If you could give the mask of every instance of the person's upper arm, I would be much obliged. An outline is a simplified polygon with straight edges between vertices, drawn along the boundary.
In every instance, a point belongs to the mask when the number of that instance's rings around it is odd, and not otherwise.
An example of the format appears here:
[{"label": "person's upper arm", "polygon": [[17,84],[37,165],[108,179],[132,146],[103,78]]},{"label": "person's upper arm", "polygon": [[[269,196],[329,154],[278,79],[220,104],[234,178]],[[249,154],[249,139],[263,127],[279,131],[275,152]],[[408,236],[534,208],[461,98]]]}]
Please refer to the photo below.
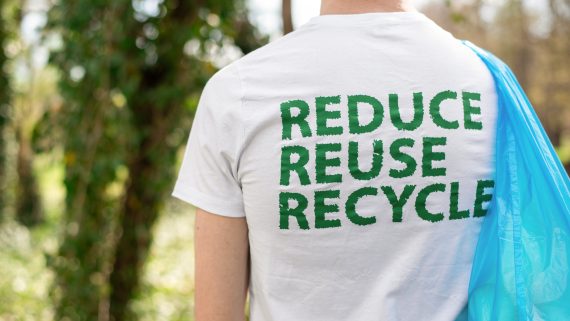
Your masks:
[{"label": "person's upper arm", "polygon": [[241,187],[238,177],[238,160],[243,142],[244,128],[242,110],[242,91],[236,64],[231,64],[216,73],[207,83],[201,95],[176,183],[172,195],[193,205],[214,214],[231,217],[245,217]]},{"label": "person's upper arm", "polygon": [[245,217],[233,218],[215,215],[198,208],[196,212],[195,237],[195,321],[243,321],[245,315],[244,311],[249,281],[249,254],[248,229]]}]

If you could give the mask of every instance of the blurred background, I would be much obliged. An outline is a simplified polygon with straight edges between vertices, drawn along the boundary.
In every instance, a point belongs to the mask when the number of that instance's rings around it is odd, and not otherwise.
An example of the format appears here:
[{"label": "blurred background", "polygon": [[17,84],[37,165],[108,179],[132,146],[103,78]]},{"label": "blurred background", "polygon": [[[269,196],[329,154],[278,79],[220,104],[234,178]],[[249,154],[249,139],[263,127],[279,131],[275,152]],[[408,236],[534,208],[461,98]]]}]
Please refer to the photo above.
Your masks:
[{"label": "blurred background", "polygon": [[[193,320],[193,207],[169,197],[199,97],[204,84],[219,68],[294,29],[319,13],[320,1],[314,0],[0,0],[0,320]],[[467,39],[493,52],[511,66],[531,100],[567,171],[570,167],[570,4],[567,0],[417,0],[416,4],[419,9],[458,38]]]}]

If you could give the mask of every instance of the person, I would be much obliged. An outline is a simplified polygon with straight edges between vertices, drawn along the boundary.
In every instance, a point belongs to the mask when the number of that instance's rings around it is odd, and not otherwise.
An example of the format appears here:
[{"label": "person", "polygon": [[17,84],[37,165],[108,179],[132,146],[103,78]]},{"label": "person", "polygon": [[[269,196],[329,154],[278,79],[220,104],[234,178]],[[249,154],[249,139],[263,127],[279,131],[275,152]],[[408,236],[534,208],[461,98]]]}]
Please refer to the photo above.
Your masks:
[{"label": "person", "polygon": [[493,193],[494,150],[497,110],[497,96],[491,74],[476,54],[405,0],[322,0],[321,14],[283,37],[248,54],[218,71],[207,83],[201,96],[173,195],[196,206],[195,239],[195,315],[197,321],[223,321],[244,320],[244,307],[248,293],[250,321],[377,321],[406,320],[453,321],[465,316],[470,272],[479,230]]}]

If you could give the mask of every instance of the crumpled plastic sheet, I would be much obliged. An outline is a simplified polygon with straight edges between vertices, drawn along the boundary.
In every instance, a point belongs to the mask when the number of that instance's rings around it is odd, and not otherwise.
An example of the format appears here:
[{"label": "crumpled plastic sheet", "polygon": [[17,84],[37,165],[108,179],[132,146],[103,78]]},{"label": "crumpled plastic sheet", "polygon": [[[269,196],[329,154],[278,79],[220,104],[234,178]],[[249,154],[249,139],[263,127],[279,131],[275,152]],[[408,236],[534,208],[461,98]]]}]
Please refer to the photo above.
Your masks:
[{"label": "crumpled plastic sheet", "polygon": [[480,321],[561,321],[570,320],[570,181],[532,106],[514,75],[507,65],[489,52],[463,39],[462,43],[474,51],[487,66],[494,78],[499,101],[496,144],[496,162],[494,194],[480,232],[470,278],[467,307],[457,320]]}]

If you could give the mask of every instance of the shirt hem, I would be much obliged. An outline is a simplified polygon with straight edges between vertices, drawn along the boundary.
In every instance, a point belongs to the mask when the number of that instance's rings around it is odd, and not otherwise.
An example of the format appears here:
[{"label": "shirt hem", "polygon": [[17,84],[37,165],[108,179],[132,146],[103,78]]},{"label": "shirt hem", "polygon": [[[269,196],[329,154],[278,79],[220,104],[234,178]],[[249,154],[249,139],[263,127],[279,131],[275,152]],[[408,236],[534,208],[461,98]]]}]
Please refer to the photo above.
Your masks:
[{"label": "shirt hem", "polygon": [[172,196],[192,205],[195,207],[202,209],[213,214],[229,217],[245,217],[245,213],[242,206],[237,204],[227,205],[223,205],[228,203],[228,199],[214,199],[210,196],[188,187],[184,187],[177,184],[175,188],[171,194]]}]

